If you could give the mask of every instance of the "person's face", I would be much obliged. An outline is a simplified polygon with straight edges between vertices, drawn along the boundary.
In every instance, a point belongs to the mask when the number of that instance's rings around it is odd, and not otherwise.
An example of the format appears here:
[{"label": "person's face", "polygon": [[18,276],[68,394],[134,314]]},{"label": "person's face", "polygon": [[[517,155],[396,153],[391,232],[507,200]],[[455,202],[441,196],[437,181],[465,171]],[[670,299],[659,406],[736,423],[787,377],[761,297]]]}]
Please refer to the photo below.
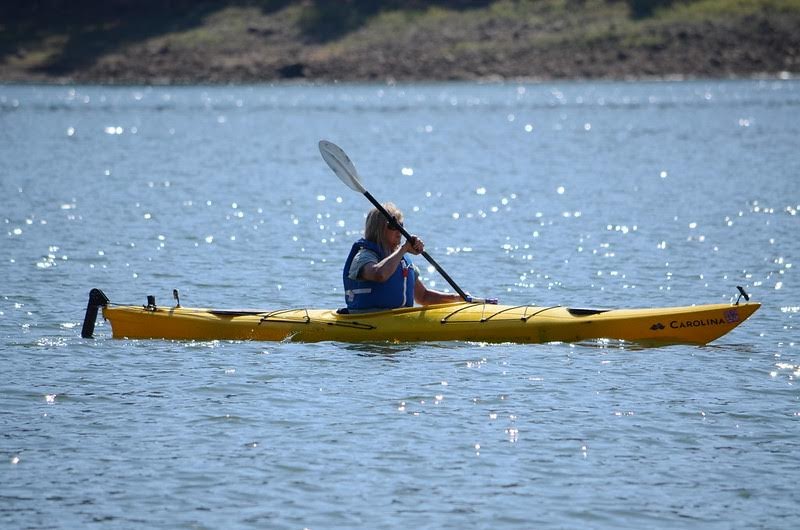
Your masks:
[{"label": "person's face", "polygon": [[[400,245],[402,235],[400,231],[392,227],[387,220],[385,227],[384,226],[386,240],[393,249]],[[402,219],[398,219],[398,222],[402,225],[403,222]]]}]

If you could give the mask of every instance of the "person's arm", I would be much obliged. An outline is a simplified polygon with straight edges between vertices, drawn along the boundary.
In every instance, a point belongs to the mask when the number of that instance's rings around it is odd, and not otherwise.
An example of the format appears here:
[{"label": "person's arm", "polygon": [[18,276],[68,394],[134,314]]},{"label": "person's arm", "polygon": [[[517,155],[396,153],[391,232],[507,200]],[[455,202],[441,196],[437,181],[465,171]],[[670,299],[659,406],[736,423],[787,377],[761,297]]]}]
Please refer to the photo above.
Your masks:
[{"label": "person's arm", "polygon": [[421,280],[417,276],[414,291],[415,300],[418,304],[423,305],[439,304],[444,303],[460,302],[464,301],[462,297],[455,293],[445,293],[427,288]]},{"label": "person's arm", "polygon": [[424,242],[415,236],[411,238],[389,255],[379,262],[371,262],[364,265],[361,269],[359,279],[382,283],[388,280],[397,269],[405,253],[418,254],[424,249]]}]

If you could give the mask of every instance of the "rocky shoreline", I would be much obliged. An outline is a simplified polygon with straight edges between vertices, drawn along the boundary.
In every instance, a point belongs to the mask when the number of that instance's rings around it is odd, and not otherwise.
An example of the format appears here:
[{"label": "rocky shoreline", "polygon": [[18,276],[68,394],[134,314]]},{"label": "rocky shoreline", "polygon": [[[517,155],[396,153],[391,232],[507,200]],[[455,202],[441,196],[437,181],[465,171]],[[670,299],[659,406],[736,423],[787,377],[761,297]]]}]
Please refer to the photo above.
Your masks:
[{"label": "rocky shoreline", "polygon": [[519,13],[439,10],[429,14],[388,13],[336,37],[315,38],[302,28],[302,11],[292,6],[268,12],[248,6],[209,11],[193,26],[177,24],[137,36],[121,26],[125,38],[103,45],[114,33],[84,29],[63,30],[38,28],[36,40],[6,44],[0,50],[0,82],[141,84],[256,83],[284,81],[325,82],[402,82],[439,80],[710,78],[751,77],[794,77],[800,70],[800,13],[763,12],[692,20],[676,19],[633,21],[622,4],[604,3],[601,9],[571,13],[527,11]]}]

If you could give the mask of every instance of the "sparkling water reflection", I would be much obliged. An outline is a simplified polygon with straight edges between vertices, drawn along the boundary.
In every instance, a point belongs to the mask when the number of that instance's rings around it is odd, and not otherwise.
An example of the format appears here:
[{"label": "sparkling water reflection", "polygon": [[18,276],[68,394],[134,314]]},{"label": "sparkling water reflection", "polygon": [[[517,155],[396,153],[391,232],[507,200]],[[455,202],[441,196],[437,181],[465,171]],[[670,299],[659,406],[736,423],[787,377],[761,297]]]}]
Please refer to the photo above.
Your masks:
[{"label": "sparkling water reflection", "polygon": [[[509,85],[201,87],[0,87],[0,275],[0,357],[6,370],[0,382],[0,455],[7,463],[0,485],[3,527],[80,526],[100,521],[125,526],[318,528],[721,527],[795,527],[798,496],[793,473],[798,446],[797,262],[800,158],[796,156],[800,83],[793,81]],[[408,229],[424,236],[428,250],[466,290],[509,303],[592,306],[658,306],[734,300],[738,283],[765,305],[751,320],[713,345],[650,350],[613,341],[529,346],[462,343],[401,345],[111,341],[109,326],[99,321],[93,342],[79,338],[88,289],[101,286],[116,303],[144,303],[148,293],[167,305],[177,287],[184,305],[234,307],[335,307],[341,305],[340,267],[351,241],[360,235],[368,203],[333,177],[315,148],[326,137],[348,150],[370,192],[403,208]],[[423,263],[424,281],[441,289],[448,285]]]}]

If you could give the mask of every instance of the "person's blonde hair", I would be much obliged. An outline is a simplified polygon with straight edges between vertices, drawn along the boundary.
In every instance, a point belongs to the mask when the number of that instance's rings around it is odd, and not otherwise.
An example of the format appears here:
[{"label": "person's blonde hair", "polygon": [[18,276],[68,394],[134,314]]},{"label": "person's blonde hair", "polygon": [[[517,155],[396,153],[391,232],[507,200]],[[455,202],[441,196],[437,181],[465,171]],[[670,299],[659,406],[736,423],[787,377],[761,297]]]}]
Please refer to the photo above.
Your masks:
[{"label": "person's blonde hair", "polygon": [[[365,225],[365,239],[378,244],[385,254],[388,254],[395,249],[389,247],[389,243],[386,241],[384,228],[388,225],[388,221],[384,215],[376,208],[372,208],[367,215]],[[381,204],[385,210],[399,222],[403,222],[403,214],[394,203],[389,202]]]}]

